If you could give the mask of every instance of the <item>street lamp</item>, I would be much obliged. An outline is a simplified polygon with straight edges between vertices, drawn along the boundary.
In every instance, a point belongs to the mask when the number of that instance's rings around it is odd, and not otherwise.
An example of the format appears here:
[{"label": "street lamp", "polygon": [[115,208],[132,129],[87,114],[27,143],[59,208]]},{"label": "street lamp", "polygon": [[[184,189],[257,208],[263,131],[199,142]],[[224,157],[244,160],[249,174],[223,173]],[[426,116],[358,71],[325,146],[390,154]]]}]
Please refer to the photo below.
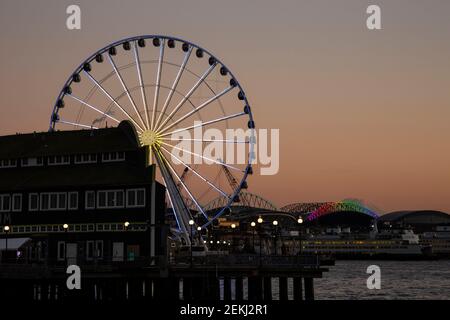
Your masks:
[{"label": "street lamp", "polygon": [[252,243],[253,249],[255,252],[255,230],[256,224],[253,220],[251,223],[252,231]]},{"label": "street lamp", "polygon": [[[262,247],[261,230],[262,232],[261,227],[260,227],[259,228],[258,232],[259,244],[259,264],[261,267],[262,255]],[[259,227],[263,222],[263,220],[261,216],[258,217],[257,221],[259,225]]]},{"label": "street lamp", "polygon": [[236,228],[236,224],[232,223],[231,226],[232,229],[235,229]]},{"label": "street lamp", "polygon": [[192,250],[193,240],[193,226],[195,222],[191,219],[190,221],[189,219],[190,231],[190,261],[191,267],[193,264],[193,254]]},{"label": "street lamp", "polygon": [[275,220],[274,219],[273,224],[275,227],[275,235],[274,240],[275,244],[274,248],[275,246],[275,255],[277,255],[277,233],[278,229],[277,231],[278,222],[279,221]]},{"label": "street lamp", "polygon": [[302,238],[302,230],[301,225],[303,224],[303,220],[302,217],[299,217],[297,221],[299,226],[299,255],[301,255],[302,251],[302,242],[301,244]]},{"label": "street lamp", "polygon": [[124,224],[125,229],[129,229],[128,228],[130,224],[130,222],[126,221]]},{"label": "street lamp", "polygon": [[66,235],[65,236],[65,240],[64,244],[65,248],[64,249],[64,253],[65,257],[64,258],[66,265],[68,264],[67,261],[67,232],[69,227],[67,223],[65,223],[64,225],[63,223],[63,228]]},{"label": "street lamp", "polygon": [[6,235],[5,240],[5,258],[6,256],[5,260],[4,258],[5,262],[7,262],[8,252],[8,236],[10,229],[10,228],[7,224],[3,229]]}]

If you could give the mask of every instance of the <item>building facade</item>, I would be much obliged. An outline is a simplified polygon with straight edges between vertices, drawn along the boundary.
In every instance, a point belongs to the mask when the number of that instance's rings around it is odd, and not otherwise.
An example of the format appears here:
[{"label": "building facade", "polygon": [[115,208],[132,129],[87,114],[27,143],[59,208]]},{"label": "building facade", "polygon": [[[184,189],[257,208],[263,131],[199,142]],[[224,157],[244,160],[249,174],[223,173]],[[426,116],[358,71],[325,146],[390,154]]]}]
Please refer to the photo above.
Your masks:
[{"label": "building facade", "polygon": [[123,121],[118,127],[93,130],[61,131],[13,135],[0,137],[0,245],[3,261],[19,263],[38,263],[54,265],[75,264],[104,264],[142,261],[155,263],[157,258],[166,254],[166,227],[164,222],[165,204],[165,187],[155,181],[155,166],[147,166],[147,147],[141,147],[132,125]]}]

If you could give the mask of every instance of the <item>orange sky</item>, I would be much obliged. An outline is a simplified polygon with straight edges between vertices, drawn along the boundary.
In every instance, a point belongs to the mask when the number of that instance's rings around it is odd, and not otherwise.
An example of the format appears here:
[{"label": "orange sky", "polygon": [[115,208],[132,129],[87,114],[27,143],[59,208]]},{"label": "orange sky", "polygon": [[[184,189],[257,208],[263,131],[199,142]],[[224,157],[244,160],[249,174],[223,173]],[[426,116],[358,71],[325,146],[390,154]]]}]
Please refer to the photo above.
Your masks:
[{"label": "orange sky", "polygon": [[[450,212],[450,2],[445,0],[421,1],[405,0],[387,1],[337,0],[281,1],[167,1],[42,1],[2,0],[0,4],[0,66],[0,134],[46,130],[54,100],[66,78],[81,61],[100,47],[124,37],[141,34],[166,34],[188,39],[208,49],[223,60],[232,70],[244,87],[253,109],[258,128],[280,128],[280,173],[275,176],[253,176],[250,181],[250,191],[260,194],[280,206],[293,202],[332,201],[347,198],[360,198],[386,212],[399,209],[436,209]],[[65,28],[65,9],[70,4],[79,4],[82,11],[82,30],[70,31]],[[381,5],[383,31],[368,31],[365,26],[367,4]]]}]

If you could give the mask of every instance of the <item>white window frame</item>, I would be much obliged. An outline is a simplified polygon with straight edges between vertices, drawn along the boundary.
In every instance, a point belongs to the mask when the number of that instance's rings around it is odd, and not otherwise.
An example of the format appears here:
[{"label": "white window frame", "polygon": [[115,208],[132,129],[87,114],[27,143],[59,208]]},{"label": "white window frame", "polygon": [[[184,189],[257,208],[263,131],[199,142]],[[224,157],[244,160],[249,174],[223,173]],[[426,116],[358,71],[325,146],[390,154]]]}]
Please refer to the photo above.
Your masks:
[{"label": "white window frame", "polygon": [[[70,156],[68,155],[60,155],[56,156],[49,156],[48,158],[48,162],[47,162],[49,166],[67,165],[70,164]],[[56,161],[56,157],[60,157],[59,156],[61,157],[61,161],[59,162]],[[68,160],[64,160],[65,157],[68,157]],[[53,159],[53,161],[50,160]]]},{"label": "white window frame", "polygon": [[[85,192],[85,209],[89,210],[96,209],[96,201],[98,197],[96,197],[96,192],[91,190]],[[88,206],[88,194],[92,194],[94,197],[93,206]]]},{"label": "white window frame", "polygon": [[[12,168],[17,167],[17,165],[18,161],[15,159],[4,159],[0,160],[0,168]],[[15,164],[12,164],[13,161],[15,161]],[[8,164],[4,164],[5,161]]]},{"label": "white window frame", "polygon": [[[82,164],[97,163],[97,158],[98,158],[97,154],[93,153],[90,154],[78,154],[74,156],[74,163],[77,164]],[[86,156],[86,155],[90,158],[88,160],[84,160],[84,156]],[[77,156],[79,156],[83,159],[80,160],[77,160]],[[94,158],[95,156],[95,160]]]},{"label": "white window frame", "polygon": [[[67,209],[70,210],[78,210],[79,197],[78,192],[68,192],[67,197]],[[71,204],[71,196],[75,196],[76,198],[76,203],[75,207],[72,207]]]},{"label": "white window frame", "polygon": [[[113,190],[99,190],[97,193],[97,209],[107,209],[120,208],[124,208],[125,206],[126,198],[125,193],[123,189],[115,189]],[[114,195],[114,202],[117,202],[117,195],[118,193],[122,193],[122,198],[123,204],[121,205],[115,205],[117,204],[110,206],[108,204],[108,195],[111,193],[115,194]],[[104,193],[105,195],[105,205],[100,205],[100,194],[101,194]]]},{"label": "white window frame", "polygon": [[[11,211],[14,212],[21,212],[22,210],[22,194],[15,193],[17,194],[13,194],[11,198]],[[19,208],[17,209],[14,208],[15,201],[14,200],[15,197],[19,197]]]},{"label": "white window frame", "polygon": [[[125,159],[125,152],[123,151],[120,151],[116,152],[110,152],[102,153],[102,162],[106,162],[104,163],[111,162],[117,162],[124,161]],[[116,158],[115,159],[111,159],[112,154],[115,154]],[[119,158],[119,154],[122,154],[121,158],[120,156]]]},{"label": "white window frame", "polygon": [[[29,197],[28,210],[31,211],[39,211],[40,207],[40,197],[38,193],[30,193],[28,199]],[[37,198],[37,206],[36,208],[32,208],[31,205],[32,202],[31,199],[32,196],[36,196]]]},{"label": "white window frame", "polygon": [[[63,211],[67,210],[67,193],[65,192],[42,192],[44,193],[40,193],[39,199],[40,205],[39,207],[40,211]],[[42,199],[44,195],[48,195],[49,198],[48,203],[48,208],[46,209],[45,210],[42,206],[43,202]],[[56,208],[51,208],[51,198],[52,196],[56,196]],[[60,204],[60,198],[59,196],[64,194],[65,196],[65,205],[63,208]]]},{"label": "white window frame", "polygon": [[[32,167],[43,166],[43,158],[41,157],[34,157],[32,158],[25,158],[21,159],[21,166],[24,167]],[[25,164],[24,160],[27,160],[27,163]],[[40,158],[40,163],[38,163],[38,161]]]},{"label": "white window frame", "polygon": [[[126,207],[129,208],[141,208],[146,206],[146,189],[144,188],[135,188],[133,189],[127,189],[126,192]],[[143,191],[144,193],[144,202],[143,204],[139,204],[137,203],[138,197],[137,198],[138,191]],[[133,205],[130,204],[129,192],[132,192],[134,195],[134,200],[135,204]]]},{"label": "white window frame", "polygon": [[[94,250],[94,256],[97,260],[102,259],[103,259],[104,253],[104,241],[102,240],[97,240],[95,241]],[[99,244],[101,244],[101,252],[97,252],[99,251]]]},{"label": "white window frame", "polygon": [[[12,206],[12,198],[10,194],[0,194],[0,212],[11,212]],[[3,209],[3,205],[6,197],[7,198],[9,199],[9,208],[7,209]]]}]

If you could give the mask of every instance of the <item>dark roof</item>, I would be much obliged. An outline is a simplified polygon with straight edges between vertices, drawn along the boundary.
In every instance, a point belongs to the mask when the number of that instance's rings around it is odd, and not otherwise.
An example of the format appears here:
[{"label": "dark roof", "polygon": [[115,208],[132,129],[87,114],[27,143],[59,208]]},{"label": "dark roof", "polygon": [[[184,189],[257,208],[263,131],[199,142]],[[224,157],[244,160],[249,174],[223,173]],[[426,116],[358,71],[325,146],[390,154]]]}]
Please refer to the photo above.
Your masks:
[{"label": "dark roof", "polygon": [[432,210],[416,210],[414,211],[397,211],[385,214],[385,215],[380,216],[379,220],[383,222],[393,222],[398,221],[407,217],[425,215],[436,215],[447,218],[450,220],[450,215],[444,212]]},{"label": "dark roof", "polygon": [[25,190],[48,189],[56,189],[78,187],[103,186],[138,185],[150,184],[152,180],[152,167],[148,167],[132,165],[126,162],[118,162],[116,163],[107,163],[99,165],[85,164],[87,165],[68,165],[41,167],[35,167],[0,170],[0,191],[11,192]]},{"label": "dark roof", "polygon": [[19,134],[0,137],[0,159],[11,159],[27,157],[84,153],[97,153],[107,151],[124,151],[133,150],[139,147],[137,137],[131,124],[126,121],[122,121],[118,127],[87,130],[59,131],[24,134]]}]

